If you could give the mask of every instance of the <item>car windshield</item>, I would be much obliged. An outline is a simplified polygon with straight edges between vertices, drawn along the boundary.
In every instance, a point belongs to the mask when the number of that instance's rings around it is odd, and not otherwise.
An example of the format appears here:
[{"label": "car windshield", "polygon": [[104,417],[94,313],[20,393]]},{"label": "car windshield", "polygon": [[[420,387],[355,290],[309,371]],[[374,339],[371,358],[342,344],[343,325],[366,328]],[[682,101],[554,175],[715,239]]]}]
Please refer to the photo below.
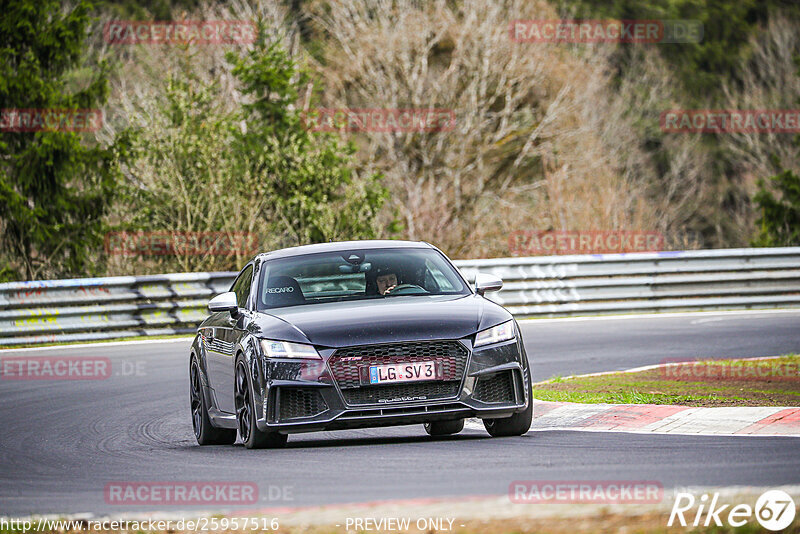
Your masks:
[{"label": "car windshield", "polygon": [[258,309],[266,309],[338,301],[373,299],[386,299],[398,296],[421,295],[448,295],[471,294],[461,277],[448,261],[435,249],[396,248],[390,249],[356,250],[305,255],[267,261],[262,270],[259,287]]}]

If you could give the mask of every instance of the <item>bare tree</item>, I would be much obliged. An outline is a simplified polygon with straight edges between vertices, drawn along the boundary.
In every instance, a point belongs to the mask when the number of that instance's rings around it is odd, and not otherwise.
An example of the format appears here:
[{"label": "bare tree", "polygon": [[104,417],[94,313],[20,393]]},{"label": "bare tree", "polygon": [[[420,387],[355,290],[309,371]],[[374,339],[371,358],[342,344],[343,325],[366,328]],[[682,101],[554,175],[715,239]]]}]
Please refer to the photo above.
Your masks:
[{"label": "bare tree", "polygon": [[456,120],[453,130],[434,132],[363,132],[355,135],[365,167],[385,172],[409,238],[435,241],[456,256],[507,255],[507,236],[514,229],[653,229],[658,227],[658,207],[642,193],[647,187],[640,174],[650,171],[625,112],[623,97],[614,97],[609,88],[608,48],[587,46],[570,48],[558,45],[514,42],[509,30],[512,19],[557,19],[550,5],[541,1],[445,2],[341,0],[312,12],[312,19],[328,40],[329,53],[317,68],[325,82],[324,104],[338,108],[441,108],[453,110]]},{"label": "bare tree", "polygon": [[[748,110],[791,110],[800,108],[800,77],[796,60],[800,53],[800,37],[797,30],[799,22],[779,13],[773,16],[750,42],[751,55],[741,66],[741,84],[737,86],[726,86],[725,90],[728,108]],[[723,145],[739,164],[748,188],[752,193],[757,179],[772,176],[785,169],[800,173],[800,148],[795,142],[793,133],[760,132],[756,133],[730,133],[723,138]],[[752,228],[752,221],[756,214],[750,214],[747,224],[748,228]]]}]

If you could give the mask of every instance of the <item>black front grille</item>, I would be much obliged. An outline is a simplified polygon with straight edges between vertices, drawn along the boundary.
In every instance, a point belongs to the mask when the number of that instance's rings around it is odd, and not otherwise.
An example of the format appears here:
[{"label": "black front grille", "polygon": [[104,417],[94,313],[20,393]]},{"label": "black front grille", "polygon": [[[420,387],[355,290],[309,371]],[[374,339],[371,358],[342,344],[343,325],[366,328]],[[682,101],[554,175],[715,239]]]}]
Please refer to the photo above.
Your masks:
[{"label": "black front grille", "polygon": [[315,389],[301,388],[292,388],[282,387],[279,391],[279,414],[280,420],[308,417],[312,417],[321,413],[328,409],[327,405],[319,391]]},{"label": "black front grille", "polygon": [[410,402],[416,400],[434,400],[454,397],[458,394],[461,381],[437,381],[435,382],[407,383],[393,385],[371,386],[343,390],[342,392],[347,403],[353,405],[401,402]]},{"label": "black front grille", "polygon": [[486,403],[511,403],[515,402],[514,386],[513,380],[512,371],[504,371],[499,373],[478,379],[474,391],[473,398]]},{"label": "black front grille", "polygon": [[455,341],[439,341],[435,342],[416,342],[359,346],[339,349],[330,357],[329,364],[334,378],[341,389],[356,388],[361,387],[360,374],[360,368],[375,365],[418,362],[423,361],[436,361],[441,363],[444,381],[461,381],[466,366],[468,355],[467,350],[459,343]]},{"label": "black front grille", "polygon": [[[468,352],[458,341],[436,341],[432,342],[414,342],[359,346],[339,349],[328,359],[332,374],[341,390],[346,403],[350,405],[362,405],[400,402],[418,400],[432,400],[452,398],[458,395],[468,359]],[[441,369],[441,379],[434,381],[401,383],[389,385],[362,385],[360,376],[368,376],[367,368],[372,365],[409,363],[423,361],[437,361]]]}]

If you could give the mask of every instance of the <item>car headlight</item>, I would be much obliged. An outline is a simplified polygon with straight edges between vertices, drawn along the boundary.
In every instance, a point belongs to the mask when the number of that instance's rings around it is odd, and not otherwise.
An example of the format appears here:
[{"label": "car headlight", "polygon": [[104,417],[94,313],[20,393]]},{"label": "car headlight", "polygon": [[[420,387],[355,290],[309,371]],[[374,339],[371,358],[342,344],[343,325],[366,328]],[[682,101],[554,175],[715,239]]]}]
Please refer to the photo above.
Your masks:
[{"label": "car headlight", "polygon": [[478,332],[475,340],[474,347],[477,347],[509,340],[515,337],[514,325],[513,320],[511,320],[494,327]]},{"label": "car headlight", "polygon": [[321,357],[313,346],[307,344],[303,344],[290,342],[262,339],[260,342],[264,353],[267,357],[284,358],[313,359],[321,359]]}]

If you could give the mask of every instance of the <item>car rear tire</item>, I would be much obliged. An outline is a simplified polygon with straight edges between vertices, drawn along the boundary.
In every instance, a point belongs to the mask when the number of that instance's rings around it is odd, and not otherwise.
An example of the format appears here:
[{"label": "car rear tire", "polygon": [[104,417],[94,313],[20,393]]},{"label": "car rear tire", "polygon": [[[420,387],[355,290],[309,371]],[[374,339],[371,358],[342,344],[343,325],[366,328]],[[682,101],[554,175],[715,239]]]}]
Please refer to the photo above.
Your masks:
[{"label": "car rear tire", "polygon": [[235,403],[238,432],[245,447],[249,449],[272,448],[280,448],[286,444],[288,436],[277,432],[263,432],[258,429],[256,423],[256,411],[253,399],[251,385],[245,364],[241,361],[237,364],[235,382]]},{"label": "car rear tire", "polygon": [[437,421],[424,423],[424,427],[427,433],[432,436],[442,436],[456,434],[462,431],[464,427],[465,421],[463,418],[458,420],[446,421]]},{"label": "car rear tire", "polygon": [[530,373],[528,373],[528,378],[526,382],[527,392],[527,397],[529,401],[527,408],[523,411],[514,414],[510,417],[491,419],[483,419],[484,426],[488,433],[493,437],[499,437],[520,436],[526,433],[530,428],[533,416],[533,400]]},{"label": "car rear tire", "polygon": [[208,415],[208,410],[203,392],[199,365],[196,359],[192,358],[190,366],[190,404],[192,415],[192,421],[194,433],[198,444],[202,446],[207,445],[229,445],[234,443],[236,439],[236,431],[234,430],[216,428],[212,424]]}]

